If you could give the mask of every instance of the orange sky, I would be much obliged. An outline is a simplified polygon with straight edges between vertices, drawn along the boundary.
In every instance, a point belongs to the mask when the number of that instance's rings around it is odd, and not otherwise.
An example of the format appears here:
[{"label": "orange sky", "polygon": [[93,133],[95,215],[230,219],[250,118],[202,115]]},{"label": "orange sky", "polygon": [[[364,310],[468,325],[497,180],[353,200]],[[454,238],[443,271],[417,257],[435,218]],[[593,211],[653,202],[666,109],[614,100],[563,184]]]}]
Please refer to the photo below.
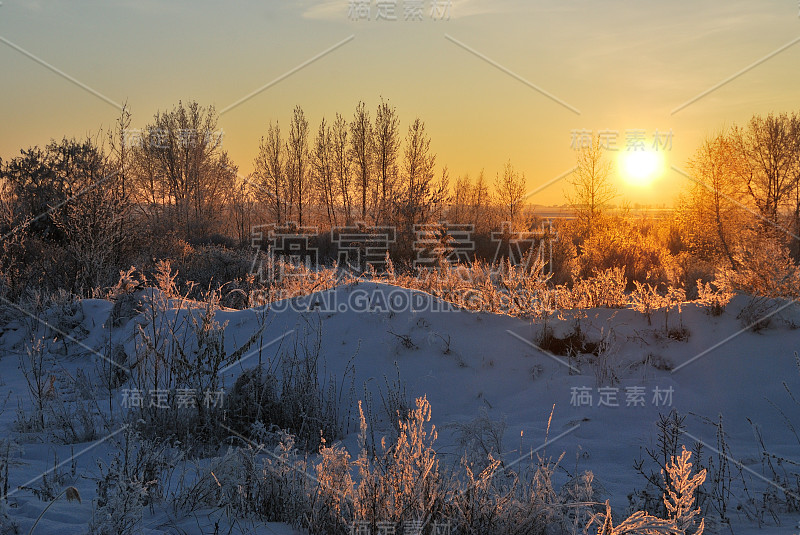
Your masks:
[{"label": "orange sky", "polygon": [[[382,95],[398,108],[403,133],[417,115],[425,121],[439,165],[448,164],[452,175],[483,170],[492,178],[508,159],[525,174],[532,192],[572,168],[576,156],[570,146],[572,130],[617,132],[617,146],[624,152],[629,131],[640,130],[651,144],[656,131],[673,133],[671,149],[663,153],[667,164],[682,167],[705,135],[768,111],[800,111],[800,19],[796,0],[703,1],[603,0],[382,0],[391,9],[378,13],[381,0],[270,1],[172,0],[4,0],[0,9],[0,70],[3,74],[1,107],[0,154],[6,160],[23,148],[65,136],[85,136],[111,124],[117,116],[114,104],[127,101],[133,113],[133,127],[145,127],[156,110],[169,108],[180,99],[216,105],[225,134],[223,144],[243,173],[249,172],[267,122],[277,119],[287,128],[293,106],[302,104],[314,132],[321,117],[341,112],[349,119],[359,99],[373,112]],[[669,170],[649,188],[633,187],[619,180],[622,199],[637,203],[671,203],[687,179]],[[532,195],[532,203],[563,203],[564,180]],[[369,5],[369,15],[355,21],[354,4]],[[272,82],[269,87],[232,109],[225,108]]]}]

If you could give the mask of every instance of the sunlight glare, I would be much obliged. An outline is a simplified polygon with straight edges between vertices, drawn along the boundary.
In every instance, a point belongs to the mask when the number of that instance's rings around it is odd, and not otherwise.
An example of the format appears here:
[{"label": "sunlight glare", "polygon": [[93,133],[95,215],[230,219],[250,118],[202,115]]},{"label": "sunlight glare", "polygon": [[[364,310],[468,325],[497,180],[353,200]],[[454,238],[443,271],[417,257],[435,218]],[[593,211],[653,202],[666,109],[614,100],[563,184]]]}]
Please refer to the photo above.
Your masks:
[{"label": "sunlight glare", "polygon": [[623,160],[624,178],[628,184],[639,186],[649,186],[661,174],[663,165],[663,160],[659,152],[653,151],[648,151],[639,150],[622,153]]}]

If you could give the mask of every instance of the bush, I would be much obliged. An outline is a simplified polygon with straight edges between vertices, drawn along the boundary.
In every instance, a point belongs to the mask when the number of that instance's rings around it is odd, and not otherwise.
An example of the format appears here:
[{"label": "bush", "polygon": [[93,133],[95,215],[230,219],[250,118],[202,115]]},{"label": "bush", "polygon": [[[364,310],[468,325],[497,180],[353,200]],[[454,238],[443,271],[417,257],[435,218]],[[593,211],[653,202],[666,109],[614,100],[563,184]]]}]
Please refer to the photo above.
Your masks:
[{"label": "bush", "polygon": [[493,420],[489,415],[487,409],[482,407],[478,417],[466,423],[450,425],[455,429],[459,450],[464,452],[464,460],[471,470],[480,473],[492,464],[492,459],[499,458],[503,450],[503,435],[507,427],[505,419]]},{"label": "bush", "polygon": [[717,280],[721,289],[728,292],[740,292],[759,297],[800,297],[800,269],[793,261],[787,248],[776,239],[768,236],[761,236],[747,241],[736,250],[734,257],[738,265],[737,269],[720,269],[717,275]]},{"label": "bush", "polygon": [[574,286],[571,293],[565,295],[566,299],[559,303],[563,308],[621,308],[627,306],[628,298],[626,294],[627,281],[623,269],[618,267],[614,267],[593,273],[591,277],[579,280]]},{"label": "bush", "polygon": [[224,419],[224,394],[219,374],[222,369],[238,361],[258,340],[264,327],[257,329],[249,339],[230,354],[225,348],[225,325],[215,320],[219,302],[219,292],[210,291],[201,305],[189,305],[185,300],[170,299],[169,295],[175,292],[174,277],[162,269],[160,273],[160,284],[168,293],[153,289],[147,291],[143,299],[144,311],[136,332],[136,361],[131,368],[130,395],[159,395],[156,404],[149,398],[147,403],[133,403],[130,415],[132,422],[149,437],[171,437],[185,441],[191,438],[197,440],[199,444],[211,444],[226,433],[217,424]]},{"label": "bush", "polygon": [[672,256],[664,245],[652,237],[645,234],[631,222],[626,220],[619,220],[591,235],[583,244],[583,253],[579,258],[579,277],[584,280],[596,272],[600,272],[613,268],[621,269],[628,284],[632,285],[634,281],[653,284],[668,284],[673,283],[669,269],[673,262]]},{"label": "bush", "polygon": [[680,455],[672,457],[662,474],[664,488],[663,503],[667,513],[665,519],[659,518],[642,511],[636,511],[615,527],[612,520],[611,508],[607,500],[605,504],[605,513],[600,513],[593,516],[586,530],[594,524],[599,526],[598,535],[619,535],[641,533],[652,535],[702,535],[705,528],[704,519],[696,519],[701,511],[695,508],[695,496],[699,487],[705,480],[707,471],[703,470],[692,476],[692,465],[689,461],[691,454],[683,447]]},{"label": "bush", "polygon": [[704,284],[699,278],[696,282],[697,291],[698,295],[697,299],[697,303],[704,307],[706,313],[712,316],[719,316],[723,313],[725,308],[733,296],[732,293],[718,287],[719,285],[708,282]]},{"label": "bush", "polygon": [[[293,436],[281,431],[267,431],[263,426],[255,425],[251,433],[259,439],[259,444],[249,443],[239,447],[229,447],[224,455],[213,462],[209,468],[199,470],[199,476],[194,483],[180,490],[174,498],[176,509],[189,513],[201,508],[210,507],[224,509],[228,518],[244,518],[255,516],[264,521],[288,523],[296,527],[301,527],[309,516],[313,480],[305,474],[309,464],[305,457],[296,449]],[[268,456],[259,457],[260,452],[268,448]]]},{"label": "bush", "polygon": [[17,535],[19,532],[19,525],[8,515],[7,508],[7,503],[5,499],[0,499],[0,535]]},{"label": "bush", "polygon": [[[244,372],[239,376],[226,400],[226,409],[231,428],[249,438],[252,425],[258,422],[270,428],[275,427],[293,434],[299,445],[306,451],[317,451],[323,438],[333,440],[342,437],[349,425],[348,419],[342,413],[342,407],[353,400],[343,400],[345,382],[350,376],[352,389],[353,369],[348,366],[338,383],[335,375],[322,376],[321,369],[325,369],[321,354],[321,325],[305,327],[302,335],[295,335],[290,346],[282,351],[277,362],[272,359]],[[280,376],[272,370],[276,368],[280,370]]]},{"label": "bush", "polygon": [[400,432],[396,443],[390,447],[383,443],[381,454],[370,454],[367,444],[367,423],[361,410],[361,431],[359,435],[360,453],[355,463],[361,478],[354,492],[354,519],[366,522],[375,530],[379,522],[398,522],[420,519],[440,519],[444,508],[445,490],[439,472],[439,465],[433,445],[437,437],[435,426],[428,431],[425,425],[430,421],[431,409],[425,397],[416,399],[416,408],[406,421],[400,421]]},{"label": "bush", "polygon": [[230,427],[239,433],[245,435],[249,434],[251,427],[257,422],[264,422],[281,426],[282,420],[282,410],[279,397],[280,389],[277,377],[273,374],[267,371],[262,364],[253,369],[245,371],[236,380],[225,400],[227,408],[228,420]]},{"label": "bush", "polygon": [[163,500],[174,468],[183,455],[179,452],[172,452],[165,441],[153,441],[142,438],[141,434],[128,427],[122,433],[122,440],[118,442],[111,461],[107,466],[98,460],[100,476],[97,481],[97,506],[89,525],[89,532],[94,535],[126,535],[140,532],[143,512],[145,507]]},{"label": "bush", "polygon": [[[172,264],[179,276],[178,281],[182,284],[187,284],[190,280],[199,292],[205,292],[218,289],[227,283],[237,280],[243,280],[250,274],[253,263],[252,249],[232,249],[219,245],[205,245],[191,248],[187,254]],[[190,298],[198,295],[190,294]]]}]

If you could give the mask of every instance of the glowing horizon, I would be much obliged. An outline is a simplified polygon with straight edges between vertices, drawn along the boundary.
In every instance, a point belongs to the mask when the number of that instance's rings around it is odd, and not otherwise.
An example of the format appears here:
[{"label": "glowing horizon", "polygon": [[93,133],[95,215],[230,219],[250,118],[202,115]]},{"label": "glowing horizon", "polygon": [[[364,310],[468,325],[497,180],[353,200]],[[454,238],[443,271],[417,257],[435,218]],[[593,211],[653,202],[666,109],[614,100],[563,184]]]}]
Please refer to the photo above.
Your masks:
[{"label": "glowing horizon", "polygon": [[[369,19],[354,17],[349,0],[303,1],[291,3],[244,1],[235,12],[217,2],[171,2],[115,0],[100,5],[83,0],[70,3],[55,0],[38,2],[6,1],[0,8],[0,61],[6,74],[5,97],[0,103],[5,126],[0,134],[0,155],[5,161],[29,146],[46,144],[51,138],[81,137],[112,125],[118,115],[113,105],[127,101],[133,113],[132,128],[143,128],[156,112],[188,100],[216,107],[225,136],[223,144],[242,174],[248,174],[267,123],[277,120],[286,128],[294,105],[303,105],[313,133],[323,116],[330,120],[338,111],[349,120],[358,101],[364,100],[372,116],[382,96],[398,109],[401,136],[416,116],[425,121],[439,170],[446,164],[452,177],[484,171],[490,181],[508,160],[525,175],[532,192],[575,166],[574,131],[616,132],[616,154],[625,152],[628,134],[640,131],[649,147],[657,133],[673,132],[670,149],[662,148],[663,172],[647,187],[628,184],[618,165],[613,175],[623,200],[641,204],[670,204],[687,180],[670,167],[682,168],[707,133],[747,121],[752,115],[796,110],[800,75],[795,68],[800,48],[793,45],[800,31],[795,1],[705,2],[697,6],[687,0],[661,5],[614,0],[605,3],[508,0],[455,0],[449,3],[449,19],[434,12],[434,0],[425,1],[421,20],[405,20],[404,0],[396,0],[395,20],[379,19],[373,0]],[[529,203],[562,205],[566,182],[558,181],[534,194]]]}]

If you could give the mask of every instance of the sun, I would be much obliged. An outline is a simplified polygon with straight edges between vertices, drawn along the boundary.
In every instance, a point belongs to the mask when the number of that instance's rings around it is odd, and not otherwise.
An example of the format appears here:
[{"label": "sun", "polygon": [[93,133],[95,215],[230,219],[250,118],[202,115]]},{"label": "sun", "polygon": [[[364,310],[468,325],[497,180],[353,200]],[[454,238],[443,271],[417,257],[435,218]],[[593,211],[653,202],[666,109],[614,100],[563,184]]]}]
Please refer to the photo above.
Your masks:
[{"label": "sun", "polygon": [[663,170],[663,160],[659,152],[646,150],[636,150],[632,151],[627,151],[621,154],[622,164],[625,179],[628,184],[638,186],[648,186],[656,179],[660,176]]}]

